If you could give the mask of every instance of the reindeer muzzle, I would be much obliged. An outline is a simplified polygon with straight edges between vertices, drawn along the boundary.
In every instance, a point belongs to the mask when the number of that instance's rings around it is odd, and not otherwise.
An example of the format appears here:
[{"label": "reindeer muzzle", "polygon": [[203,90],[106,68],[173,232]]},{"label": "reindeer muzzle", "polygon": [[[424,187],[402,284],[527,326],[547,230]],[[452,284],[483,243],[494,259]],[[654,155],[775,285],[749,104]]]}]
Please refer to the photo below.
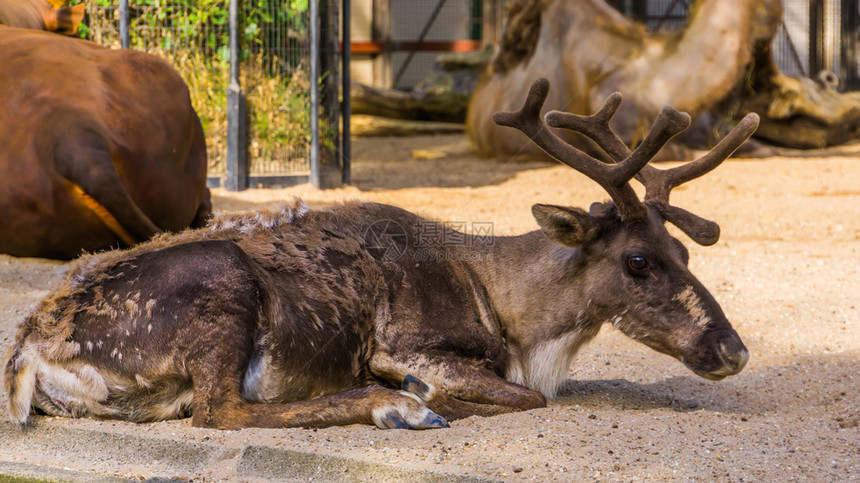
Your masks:
[{"label": "reindeer muzzle", "polygon": [[709,340],[705,344],[707,355],[701,359],[703,363],[689,366],[697,375],[710,380],[721,380],[729,376],[737,374],[742,371],[749,359],[749,352],[734,329],[728,332],[724,332]]}]

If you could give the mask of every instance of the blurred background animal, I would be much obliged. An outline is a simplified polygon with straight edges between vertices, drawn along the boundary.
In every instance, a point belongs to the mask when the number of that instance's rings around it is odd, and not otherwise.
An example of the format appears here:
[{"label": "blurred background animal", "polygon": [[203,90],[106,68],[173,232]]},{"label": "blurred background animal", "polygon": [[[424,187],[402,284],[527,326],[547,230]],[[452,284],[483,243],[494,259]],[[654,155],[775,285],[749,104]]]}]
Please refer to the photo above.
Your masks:
[{"label": "blurred background animal", "polygon": [[203,225],[211,213],[210,193],[206,185],[207,155],[202,126],[189,98],[188,87],[169,63],[147,53],[125,50],[111,50],[87,41],[61,35],[74,33],[83,15],[82,7],[52,6],[42,0],[0,0],[0,64],[9,75],[0,76],[0,213],[0,253],[20,256],[68,259],[85,252],[135,244],[158,233]]},{"label": "blurred background animal", "polygon": [[[813,78],[788,76],[773,62],[772,45],[784,13],[781,0],[701,0],[693,4],[682,31],[649,33],[644,24],[631,20],[602,0],[509,0],[505,30],[495,54],[471,98],[465,127],[476,150],[483,155],[543,154],[525,136],[513,135],[491,122],[492,112],[516,109],[523,100],[528,86],[539,77],[547,77],[556,88],[550,93],[543,111],[555,110],[583,114],[594,111],[611,92],[620,91],[626,100],[611,125],[625,143],[635,145],[642,140],[663,104],[670,104],[692,116],[692,127],[671,144],[675,152],[666,153],[671,160],[688,158],[685,148],[706,149],[746,113],[755,111],[762,120],[754,138],[768,147],[799,149],[825,148],[857,140],[860,135],[860,93],[836,91],[838,80],[832,72],[823,71]],[[570,135],[564,139],[587,149],[593,148],[584,138]]]}]

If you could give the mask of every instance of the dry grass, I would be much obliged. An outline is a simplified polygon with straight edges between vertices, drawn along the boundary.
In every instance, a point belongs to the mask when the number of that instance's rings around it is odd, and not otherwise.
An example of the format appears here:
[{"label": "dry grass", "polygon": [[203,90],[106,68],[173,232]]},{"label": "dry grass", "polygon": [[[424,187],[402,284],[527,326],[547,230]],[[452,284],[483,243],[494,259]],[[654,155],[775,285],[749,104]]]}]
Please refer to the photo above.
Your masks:
[{"label": "dry grass", "polygon": [[[248,118],[248,146],[250,170],[258,174],[284,174],[307,170],[307,152],[310,141],[309,118],[309,94],[310,80],[304,65],[289,66],[273,55],[262,52],[250,54],[246,52],[240,64],[240,85],[247,98]],[[143,50],[166,59],[174,65],[189,87],[192,103],[200,118],[206,135],[209,158],[209,172],[216,175],[225,172],[227,124],[226,117],[226,91],[229,84],[229,60],[199,45],[178,46],[174,40],[175,33],[172,29],[147,26],[136,29],[132,25],[132,48]],[[117,13],[115,9],[94,6],[88,10],[84,34],[89,40],[114,48],[120,48]]]},{"label": "dry grass", "polygon": [[[293,172],[302,168],[306,162],[306,146],[310,143],[308,97],[309,80],[306,71],[297,68],[289,75],[282,74],[267,67],[268,61],[263,54],[255,54],[251,60],[243,63],[239,82],[247,97],[249,136],[249,159],[252,171],[270,174]],[[209,171],[215,173],[225,172],[227,122],[226,117],[226,92],[229,85],[229,63],[206,57],[200,52],[191,50],[177,50],[173,51],[153,50],[153,54],[161,56],[172,63],[189,86],[192,104],[200,117],[206,136],[209,155]]]}]

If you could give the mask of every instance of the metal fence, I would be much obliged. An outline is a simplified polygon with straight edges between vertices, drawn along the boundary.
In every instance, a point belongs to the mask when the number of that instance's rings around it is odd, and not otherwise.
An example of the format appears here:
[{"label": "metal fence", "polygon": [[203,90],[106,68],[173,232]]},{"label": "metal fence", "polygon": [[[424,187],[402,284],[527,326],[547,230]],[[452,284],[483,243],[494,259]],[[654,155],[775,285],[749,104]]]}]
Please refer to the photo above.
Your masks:
[{"label": "metal fence", "polygon": [[351,42],[354,58],[352,69],[358,82],[378,87],[408,90],[425,79],[433,70],[439,55],[454,52],[468,52],[482,49],[488,43],[494,43],[503,23],[504,0],[374,0],[355,3],[353,23],[355,27]]},{"label": "metal fence", "polygon": [[388,38],[393,70],[392,87],[397,88],[408,88],[423,80],[427,72],[432,70],[439,54],[444,52],[478,50],[481,46],[481,36],[483,0],[390,0],[391,25]]},{"label": "metal fence", "polygon": [[[268,185],[286,185],[310,181],[319,186],[332,186],[349,181],[349,95],[350,71],[357,73],[358,81],[382,87],[410,88],[430,71],[437,56],[444,52],[477,50],[498,40],[503,26],[505,0],[367,0],[350,5],[350,0],[231,0],[237,11],[235,56],[230,56],[230,0],[89,0],[83,33],[88,39],[113,47],[120,47],[123,28],[127,28],[127,47],[154,53],[171,61],[189,85],[192,99],[206,131],[213,186],[223,183],[234,189]],[[842,89],[860,88],[857,50],[858,16],[856,0],[783,0],[785,15],[774,43],[774,58],[782,70],[791,75],[814,76],[823,69],[839,74]],[[620,11],[647,24],[651,30],[682,28],[685,23],[691,0],[607,0]],[[227,110],[231,83],[236,83],[241,90]],[[228,126],[230,115],[241,124],[237,129]],[[241,145],[228,150],[229,139],[237,140]],[[232,172],[227,159],[240,158]],[[232,59],[235,63],[236,79],[230,77]],[[354,38],[350,33],[351,24],[357,31]],[[339,49],[340,41],[352,49]],[[120,22],[125,10],[127,23]],[[350,65],[350,51],[356,59]]]},{"label": "metal fence", "polygon": [[[122,30],[127,28],[126,47],[144,51],[163,57],[172,62],[189,86],[193,103],[205,129],[209,158],[210,185],[220,185],[223,177],[230,175],[224,184],[233,189],[270,185],[288,185],[312,180],[320,183],[319,173],[312,173],[313,155],[322,160],[323,167],[340,169],[339,118],[337,104],[329,102],[338,97],[337,28],[337,0],[265,0],[235,1],[235,54],[231,54],[230,0],[98,0],[89,3],[82,33],[91,40],[114,48],[123,45]],[[232,84],[240,89],[233,115],[228,107]],[[238,146],[228,148],[231,132]],[[318,69],[316,78],[311,74],[314,67]],[[239,163],[232,171],[229,162]],[[311,40],[316,28],[317,42]],[[318,87],[325,90],[315,97]],[[337,184],[329,175],[328,183]],[[231,60],[234,76],[231,80]],[[311,18],[321,19],[315,24]]]}]

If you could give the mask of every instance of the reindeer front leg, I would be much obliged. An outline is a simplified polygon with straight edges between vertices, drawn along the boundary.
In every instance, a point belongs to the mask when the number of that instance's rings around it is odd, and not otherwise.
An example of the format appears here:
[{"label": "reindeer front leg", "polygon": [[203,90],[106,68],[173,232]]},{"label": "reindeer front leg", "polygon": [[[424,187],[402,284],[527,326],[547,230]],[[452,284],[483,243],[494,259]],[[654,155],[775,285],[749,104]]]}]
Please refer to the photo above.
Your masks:
[{"label": "reindeer front leg", "polygon": [[487,416],[527,410],[546,406],[546,400],[543,394],[520,385],[509,382],[471,360],[456,357],[421,354],[394,354],[376,353],[370,361],[371,371],[378,377],[396,385],[402,385],[403,389],[420,397],[430,409],[449,419],[458,419],[474,415]]},{"label": "reindeer front leg", "polygon": [[250,427],[284,428],[289,427],[320,427],[355,424],[373,424],[383,429],[423,429],[449,427],[447,421],[429,409],[415,395],[374,385],[352,389],[339,393],[286,403],[261,403],[248,401],[241,396],[242,375],[247,364],[229,344],[223,344],[214,347],[201,358],[190,361],[189,365],[194,391],[192,413],[194,426],[227,429]]}]

